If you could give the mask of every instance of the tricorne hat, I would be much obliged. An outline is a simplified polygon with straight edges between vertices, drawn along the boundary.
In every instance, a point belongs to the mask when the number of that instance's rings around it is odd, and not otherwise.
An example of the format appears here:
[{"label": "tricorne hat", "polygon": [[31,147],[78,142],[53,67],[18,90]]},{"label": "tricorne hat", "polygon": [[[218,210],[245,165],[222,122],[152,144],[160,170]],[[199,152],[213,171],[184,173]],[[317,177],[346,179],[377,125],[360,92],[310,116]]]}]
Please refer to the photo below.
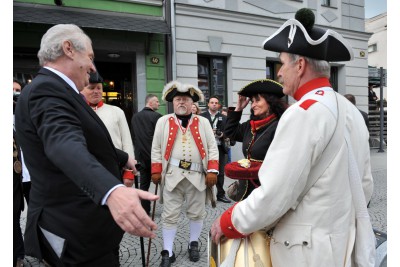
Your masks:
[{"label": "tricorne hat", "polygon": [[183,84],[178,81],[174,80],[176,81],[172,81],[165,85],[162,94],[162,100],[170,102],[172,102],[174,97],[177,95],[186,95],[191,97],[192,98],[194,102],[203,101],[204,101],[204,96],[201,90],[194,86],[190,84]]},{"label": "tricorne hat", "polygon": [[273,94],[280,98],[284,96],[283,89],[282,85],[279,83],[273,80],[269,79],[258,79],[260,80],[255,80],[245,86],[239,90],[238,94],[243,96],[250,97],[251,97],[258,94]]},{"label": "tricorne hat", "polygon": [[103,79],[100,75],[98,71],[94,72],[91,72],[90,74],[89,83],[103,83]]},{"label": "tricorne hat", "polygon": [[315,15],[309,8],[302,8],[296,12],[295,19],[290,19],[283,24],[277,31],[264,41],[263,45],[263,49],[278,52],[285,52],[308,57],[314,59],[329,61],[349,61],[353,59],[353,50],[346,40],[338,33],[330,29],[326,30],[318,27],[314,27]]}]

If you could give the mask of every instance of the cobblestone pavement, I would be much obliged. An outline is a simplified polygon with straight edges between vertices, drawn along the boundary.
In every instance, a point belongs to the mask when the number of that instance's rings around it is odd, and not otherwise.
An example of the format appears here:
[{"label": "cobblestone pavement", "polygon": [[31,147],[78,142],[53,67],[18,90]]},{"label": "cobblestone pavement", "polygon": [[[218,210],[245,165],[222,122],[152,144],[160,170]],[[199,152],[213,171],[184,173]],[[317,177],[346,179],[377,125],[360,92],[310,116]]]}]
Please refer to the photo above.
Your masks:
[{"label": "cobblestone pavement", "polygon": [[[196,263],[189,261],[187,249],[189,233],[189,222],[182,213],[180,222],[174,245],[174,251],[177,260],[172,266],[187,267],[191,267],[208,266],[208,232],[214,220],[232,204],[217,202],[217,207],[214,209],[209,206],[206,209],[207,214],[204,222],[203,231],[199,241],[200,256],[200,260]],[[369,206],[369,210],[373,227],[378,230],[387,233],[387,183],[386,178],[387,164],[387,152],[379,152],[375,149],[371,149],[371,162],[372,172],[374,179],[374,192]],[[140,238],[125,233],[120,246],[120,259],[121,267],[125,267],[142,266],[142,260],[140,246]],[[162,205],[157,202],[156,204],[155,221],[159,227],[156,238],[151,240],[151,252],[149,258],[149,266],[159,266],[161,259],[161,251],[163,247],[160,218],[162,209]],[[25,259],[25,266],[43,267],[45,266],[36,259],[28,256]],[[26,218],[26,212],[21,218],[21,227],[24,232]],[[145,259],[147,259],[148,239],[144,238]],[[234,180],[225,177],[225,187],[229,186]],[[154,192],[153,184],[149,192]]]}]

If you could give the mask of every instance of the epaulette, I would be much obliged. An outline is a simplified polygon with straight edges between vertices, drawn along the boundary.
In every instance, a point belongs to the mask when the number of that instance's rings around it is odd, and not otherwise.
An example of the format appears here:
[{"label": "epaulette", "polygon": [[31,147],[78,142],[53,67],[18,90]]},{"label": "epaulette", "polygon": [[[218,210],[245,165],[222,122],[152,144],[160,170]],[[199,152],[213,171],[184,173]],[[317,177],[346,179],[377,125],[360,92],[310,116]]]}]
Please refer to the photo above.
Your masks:
[{"label": "epaulette", "polygon": [[304,109],[305,110],[306,110],[312,105],[317,102],[319,101],[312,99],[308,99],[306,100],[300,104],[300,107]]}]

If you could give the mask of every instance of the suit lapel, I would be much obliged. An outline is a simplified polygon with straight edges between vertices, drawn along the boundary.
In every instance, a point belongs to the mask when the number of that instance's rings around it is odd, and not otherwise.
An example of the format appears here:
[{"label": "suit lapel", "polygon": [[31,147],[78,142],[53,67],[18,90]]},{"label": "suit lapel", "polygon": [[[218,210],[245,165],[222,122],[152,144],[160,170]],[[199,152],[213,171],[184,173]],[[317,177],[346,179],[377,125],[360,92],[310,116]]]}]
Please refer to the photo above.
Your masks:
[{"label": "suit lapel", "polygon": [[[66,89],[66,92],[80,104],[84,110],[88,112],[95,121],[98,122],[99,126],[104,130],[107,137],[107,138],[112,145],[113,148],[114,146],[111,137],[107,129],[101,119],[85,101],[80,94],[79,94],[66,82],[59,76],[51,71],[45,68],[43,68],[39,70],[39,74],[42,74],[50,76],[56,79],[64,85]],[[116,154],[115,147],[114,149],[114,150]]]}]

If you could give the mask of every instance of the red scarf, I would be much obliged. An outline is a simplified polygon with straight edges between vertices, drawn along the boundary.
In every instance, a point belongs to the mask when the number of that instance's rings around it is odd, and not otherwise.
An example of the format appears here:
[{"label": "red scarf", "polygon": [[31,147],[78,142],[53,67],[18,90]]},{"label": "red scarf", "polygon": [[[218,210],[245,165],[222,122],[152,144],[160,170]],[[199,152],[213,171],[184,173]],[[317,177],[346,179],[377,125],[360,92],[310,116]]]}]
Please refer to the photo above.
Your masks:
[{"label": "red scarf", "polygon": [[102,100],[98,103],[97,104],[93,104],[89,102],[86,103],[90,104],[88,105],[94,109],[97,109],[103,106],[103,104],[104,104]]},{"label": "red scarf", "polygon": [[257,130],[263,127],[276,120],[277,118],[276,114],[273,114],[261,120],[253,121],[255,120],[250,120],[251,130],[252,134],[252,138],[247,149],[247,158],[250,159],[251,157],[252,146],[254,145],[256,134]]},{"label": "red scarf", "polygon": [[273,114],[263,119],[254,121],[255,120],[250,120],[251,130],[253,134],[254,135],[256,131],[262,127],[263,127],[272,121],[277,117],[276,114]]}]

